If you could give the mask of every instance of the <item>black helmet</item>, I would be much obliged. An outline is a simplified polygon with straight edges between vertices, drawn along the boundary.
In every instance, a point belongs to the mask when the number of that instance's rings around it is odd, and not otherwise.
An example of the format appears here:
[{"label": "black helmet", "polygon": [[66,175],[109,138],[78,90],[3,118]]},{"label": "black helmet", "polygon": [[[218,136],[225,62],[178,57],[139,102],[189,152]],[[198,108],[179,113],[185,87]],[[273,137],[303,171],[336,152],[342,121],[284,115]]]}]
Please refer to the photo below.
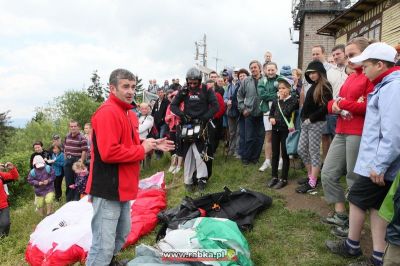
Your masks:
[{"label": "black helmet", "polygon": [[193,67],[189,69],[186,74],[186,81],[191,80],[199,80],[201,83],[202,78],[202,74],[201,74],[200,70],[196,69],[198,68]]}]

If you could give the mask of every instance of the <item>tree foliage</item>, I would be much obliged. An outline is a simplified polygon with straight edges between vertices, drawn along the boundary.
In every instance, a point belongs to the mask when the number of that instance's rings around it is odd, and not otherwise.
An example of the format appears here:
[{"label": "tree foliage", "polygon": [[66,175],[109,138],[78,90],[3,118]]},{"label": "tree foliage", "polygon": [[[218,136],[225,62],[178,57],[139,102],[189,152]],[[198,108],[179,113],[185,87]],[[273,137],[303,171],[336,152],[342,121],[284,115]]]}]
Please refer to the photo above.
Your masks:
[{"label": "tree foliage", "polygon": [[4,156],[5,149],[9,141],[9,140],[13,133],[15,129],[13,127],[9,126],[10,117],[9,114],[10,110],[3,112],[0,113],[0,158],[3,154]]},{"label": "tree foliage", "polygon": [[91,117],[96,110],[100,105],[100,103],[95,101],[90,97],[89,97],[85,91],[67,91],[61,96],[56,99],[56,106],[59,108],[61,116],[66,118],[73,119],[79,122],[80,125],[84,125],[85,123],[90,122]]},{"label": "tree foliage", "polygon": [[104,96],[103,96],[106,91],[106,90],[103,86],[100,81],[100,77],[97,72],[97,70],[95,70],[92,75],[91,79],[92,83],[87,89],[87,93],[90,98],[91,98],[96,102],[100,103],[104,102],[105,99]]}]

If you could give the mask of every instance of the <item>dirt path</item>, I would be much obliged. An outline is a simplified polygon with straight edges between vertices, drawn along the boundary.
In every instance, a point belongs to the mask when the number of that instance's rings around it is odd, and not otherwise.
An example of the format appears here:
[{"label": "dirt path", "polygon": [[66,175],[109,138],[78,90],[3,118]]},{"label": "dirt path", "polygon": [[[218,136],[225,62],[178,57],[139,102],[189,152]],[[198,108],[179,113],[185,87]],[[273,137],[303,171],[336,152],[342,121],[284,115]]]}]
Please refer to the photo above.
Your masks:
[{"label": "dirt path", "polygon": [[[286,202],[286,208],[290,210],[296,211],[303,210],[309,210],[314,212],[318,214],[319,216],[324,217],[328,215],[332,212],[332,209],[328,206],[323,197],[323,192],[319,188],[317,193],[313,195],[309,194],[304,194],[296,193],[295,189],[298,185],[297,183],[298,179],[289,179],[289,184],[284,188],[276,191],[280,194],[283,195]],[[364,227],[361,238],[361,246],[364,253],[368,255],[372,253],[372,241],[370,231],[369,223],[369,219],[367,216],[367,223]],[[334,238],[332,235],[332,239]]]}]

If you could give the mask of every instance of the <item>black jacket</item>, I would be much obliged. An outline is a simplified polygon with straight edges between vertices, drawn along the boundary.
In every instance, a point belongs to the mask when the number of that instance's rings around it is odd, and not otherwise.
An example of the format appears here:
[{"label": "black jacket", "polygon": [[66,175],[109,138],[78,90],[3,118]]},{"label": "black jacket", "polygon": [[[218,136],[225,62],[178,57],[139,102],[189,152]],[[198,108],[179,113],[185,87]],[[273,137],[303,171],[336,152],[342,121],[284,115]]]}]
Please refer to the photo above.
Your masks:
[{"label": "black jacket", "polygon": [[325,116],[326,116],[328,112],[327,109],[327,103],[331,100],[333,99],[332,92],[332,88],[330,84],[328,82],[328,87],[324,88],[322,97],[324,100],[325,104],[319,104],[315,102],[313,96],[316,86],[316,84],[313,84],[307,92],[303,106],[303,108],[301,114],[301,120],[304,121],[307,119],[310,119],[310,122],[313,123],[320,121],[324,121],[326,120]]},{"label": "black jacket", "polygon": [[[274,100],[271,107],[270,112],[269,118],[275,118],[276,122],[276,124],[272,126],[273,129],[288,130],[288,127],[284,119],[278,106],[278,100]],[[293,112],[297,109],[298,109],[299,104],[297,99],[295,96],[291,96],[290,98],[285,101],[283,100],[279,100],[279,104],[281,108],[283,113],[285,116],[287,121],[290,123],[291,117]]]},{"label": "black jacket", "polygon": [[154,124],[157,128],[158,130],[164,123],[165,125],[165,117],[167,108],[169,104],[169,101],[168,101],[165,96],[161,102],[160,108],[159,105],[160,99],[157,99],[155,103],[152,112],[151,116],[152,115],[154,119]]},{"label": "black jacket", "polygon": [[[184,115],[188,116],[193,119],[200,119],[206,121],[213,118],[214,114],[218,112],[219,106],[217,99],[213,90],[211,89],[207,89],[205,84],[201,84],[200,88],[193,89],[189,89],[185,87],[180,91],[178,93],[173,100],[170,107],[172,112],[177,115],[183,120],[185,120]],[[180,104],[184,101],[184,109],[182,112],[180,109]]]}]

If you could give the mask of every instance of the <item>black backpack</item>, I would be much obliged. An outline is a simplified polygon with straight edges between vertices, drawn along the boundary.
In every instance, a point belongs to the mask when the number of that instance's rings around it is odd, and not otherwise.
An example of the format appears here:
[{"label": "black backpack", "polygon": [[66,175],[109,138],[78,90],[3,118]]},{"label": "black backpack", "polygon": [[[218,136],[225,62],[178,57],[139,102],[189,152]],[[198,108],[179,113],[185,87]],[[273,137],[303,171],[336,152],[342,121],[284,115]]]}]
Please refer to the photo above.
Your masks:
[{"label": "black backpack", "polygon": [[179,206],[163,211],[158,214],[158,218],[162,225],[157,235],[157,241],[165,236],[166,229],[177,229],[178,225],[194,218],[205,216],[219,218],[226,218],[235,221],[240,229],[241,231],[251,230],[255,216],[262,211],[270,207],[272,203],[272,198],[262,193],[244,189],[232,192],[226,187],[224,187],[224,192],[209,194],[196,199],[191,198],[186,196]]}]

